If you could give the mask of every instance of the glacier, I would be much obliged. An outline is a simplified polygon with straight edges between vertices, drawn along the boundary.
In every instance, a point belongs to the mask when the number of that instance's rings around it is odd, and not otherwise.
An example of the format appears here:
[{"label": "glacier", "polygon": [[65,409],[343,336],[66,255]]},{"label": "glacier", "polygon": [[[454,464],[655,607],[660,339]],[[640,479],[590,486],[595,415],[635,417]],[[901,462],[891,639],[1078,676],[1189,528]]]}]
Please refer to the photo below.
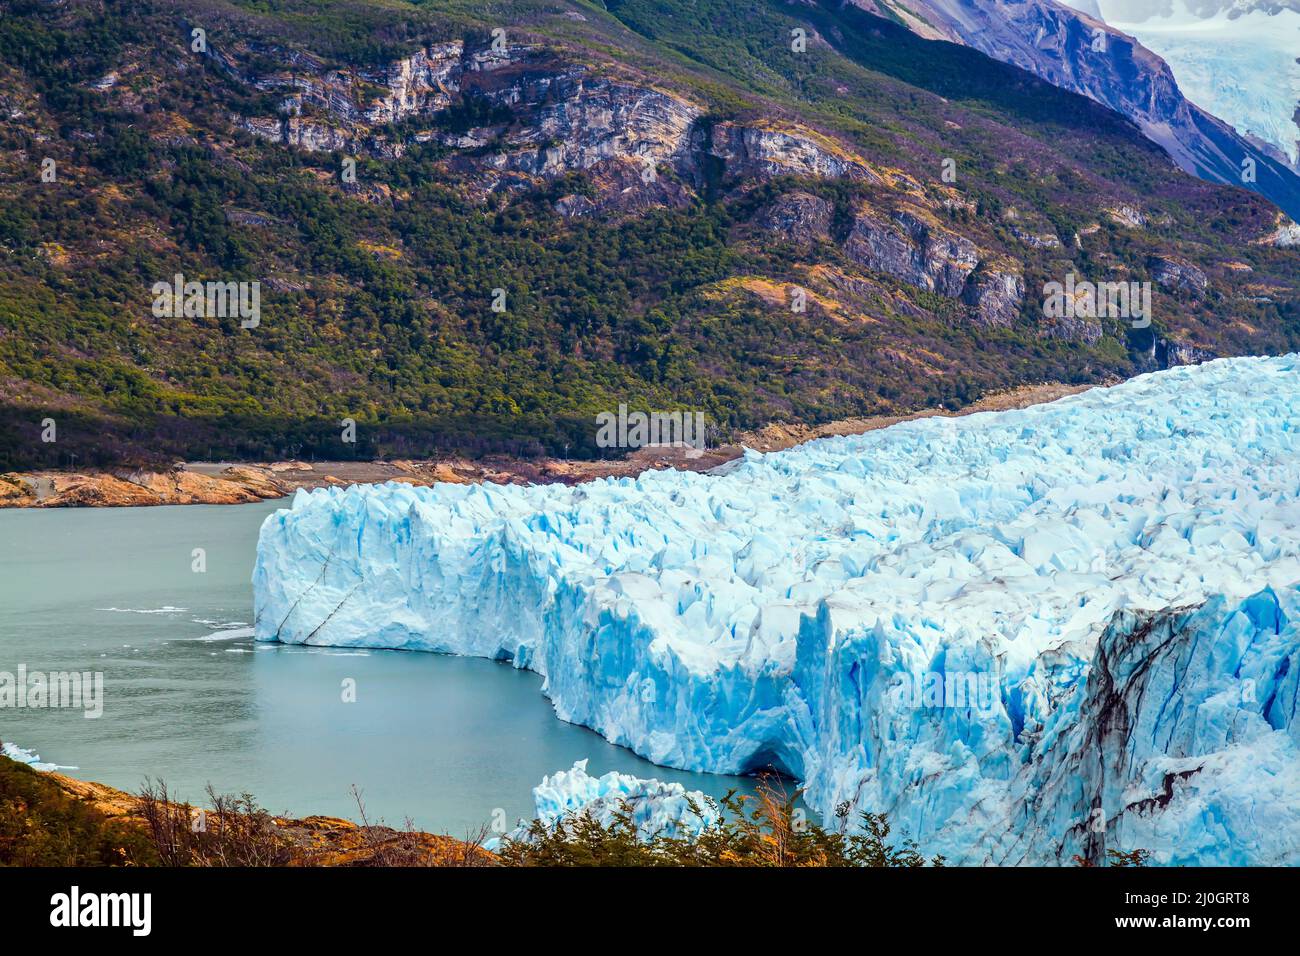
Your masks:
[{"label": "glacier", "polygon": [[[1158,9],[1132,0],[1101,0],[1100,11],[1107,23],[1132,36],[1169,63],[1184,94],[1192,101],[1230,124],[1239,132],[1268,144],[1295,169],[1300,169],[1300,36],[1300,11],[1277,4],[1234,6],[1206,4],[1194,5],[1177,0]],[[1069,5],[1085,10],[1086,4],[1072,0]]]},{"label": "glacier", "polygon": [[920,419],[858,436],[823,439],[767,456],[749,451],[721,475],[660,471],[575,485],[383,485],[301,491],[262,525],[253,577],[257,639],[318,645],[396,648],[489,657],[537,672],[559,718],[585,726],[661,765],[726,774],[774,768],[802,782],[805,803],[831,824],[837,805],[887,814],[896,833],[958,864],[1062,864],[1142,847],[1161,864],[1300,864],[1300,357],[1226,359],[1163,371],[1022,410]]},{"label": "glacier", "polygon": [[[672,837],[693,836],[716,824],[721,816],[717,802],[700,791],[688,791],[679,783],[642,778],[613,771],[596,778],[587,773],[588,759],[575,762],[571,769],[547,776],[533,790],[535,818],[551,829],[562,821],[586,814],[603,826],[613,825],[620,813],[628,812],[641,840],[658,835]],[[515,829],[504,836],[485,841],[484,848],[494,851],[503,840],[527,841],[530,836],[527,822],[521,820]]]},{"label": "glacier", "polygon": [[66,770],[78,770],[78,767],[60,765],[44,761],[35,751],[21,747],[10,742],[2,742],[0,746],[0,754],[16,762],[25,764],[38,771],[47,772]]}]

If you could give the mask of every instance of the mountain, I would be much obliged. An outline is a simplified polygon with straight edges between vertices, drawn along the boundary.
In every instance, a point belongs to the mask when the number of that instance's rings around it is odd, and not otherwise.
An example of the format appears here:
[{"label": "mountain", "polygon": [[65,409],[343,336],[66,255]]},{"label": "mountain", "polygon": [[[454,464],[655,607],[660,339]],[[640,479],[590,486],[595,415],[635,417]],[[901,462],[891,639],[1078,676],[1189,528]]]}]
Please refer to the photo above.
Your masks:
[{"label": "mountain", "polygon": [[1300,170],[1300,2],[1293,0],[1221,0],[1215,2],[1105,0],[1096,12],[1112,25],[1136,38],[1171,64],[1181,88],[1190,99],[1231,124],[1238,132],[1295,170]]},{"label": "mountain", "polygon": [[[1223,96],[1189,100],[1169,64],[1120,27],[1095,15],[1111,8],[1094,0],[1068,6],[1047,0],[851,0],[868,11],[893,17],[920,35],[965,44],[1003,62],[1014,64],[1060,87],[1087,95],[1132,119],[1150,139],[1160,144],[1182,169],[1214,182],[1244,185],[1266,196],[1295,219],[1300,216],[1300,178],[1290,164],[1294,146],[1280,154],[1276,147],[1264,148],[1203,107],[1225,102]],[[1260,89],[1272,82],[1280,92],[1268,99],[1290,103],[1287,118],[1295,108],[1295,98],[1271,71],[1279,65],[1250,40],[1231,49],[1213,49],[1218,34],[1190,37],[1183,47],[1211,73],[1222,57],[1254,62],[1254,81],[1247,89]],[[1295,76],[1295,64],[1282,57],[1281,76]],[[1155,34],[1134,30],[1142,41]],[[1226,106],[1228,120],[1240,110]],[[1232,23],[1253,24],[1254,20],[1241,19]],[[1250,94],[1238,98],[1251,103]]]},{"label": "mountain", "polygon": [[[282,0],[272,6],[228,0],[2,0],[0,25],[0,468],[154,462],[171,458],[364,458],[486,451],[598,455],[594,415],[620,407],[702,411],[713,435],[777,420],[809,422],[970,402],[988,392],[1037,381],[1095,382],[1213,356],[1300,349],[1300,279],[1291,224],[1259,194],[1191,179],[1119,114],[967,47],[922,38],[895,22],[840,3],[787,4],[770,0],[622,0],[493,4]],[[1081,281],[1151,283],[1151,320],[1051,313],[1044,297],[1073,274]],[[177,278],[258,294],[256,321],[171,292]]]}]

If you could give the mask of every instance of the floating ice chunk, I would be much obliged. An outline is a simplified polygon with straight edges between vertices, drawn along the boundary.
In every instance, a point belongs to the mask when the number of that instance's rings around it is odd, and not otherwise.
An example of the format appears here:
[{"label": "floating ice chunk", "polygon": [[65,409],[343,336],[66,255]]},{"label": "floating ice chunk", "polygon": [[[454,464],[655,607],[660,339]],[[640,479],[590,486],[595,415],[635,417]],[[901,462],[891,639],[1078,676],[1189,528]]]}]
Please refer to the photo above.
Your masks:
[{"label": "floating ice chunk", "polygon": [[77,770],[77,767],[59,765],[42,761],[39,754],[31,750],[23,748],[9,742],[4,742],[0,748],[0,752],[4,756],[17,762],[26,764],[36,770],[43,772],[66,770]]},{"label": "floating ice chunk", "polygon": [[[715,803],[702,792],[686,790],[681,784],[641,778],[612,771],[599,777],[591,777],[587,772],[588,760],[577,760],[570,771],[560,771],[545,778],[533,791],[537,819],[551,829],[559,823],[585,814],[604,826],[611,826],[621,814],[628,814],[643,840],[658,835],[669,837],[695,836],[719,820],[719,812]],[[506,839],[527,840],[527,826],[522,822]],[[500,839],[484,844],[492,851],[500,845]]]}]

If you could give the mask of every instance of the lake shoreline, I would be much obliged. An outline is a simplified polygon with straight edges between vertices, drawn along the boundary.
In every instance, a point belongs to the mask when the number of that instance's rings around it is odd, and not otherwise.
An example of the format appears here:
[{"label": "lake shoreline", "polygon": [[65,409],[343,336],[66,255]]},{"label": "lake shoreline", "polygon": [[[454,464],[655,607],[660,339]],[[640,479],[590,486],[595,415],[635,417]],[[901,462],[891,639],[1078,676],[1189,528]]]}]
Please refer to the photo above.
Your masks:
[{"label": "lake shoreline", "polygon": [[400,828],[409,815],[418,830],[464,837],[492,819],[508,824],[535,815],[534,788],[547,777],[587,759],[592,771],[659,779],[719,797],[731,789],[752,790],[751,778],[684,771],[655,764],[586,727],[559,719],[537,673],[492,658],[382,648],[302,645],[255,640],[251,581],[261,526],[284,502],[264,501],[238,507],[53,509],[0,512],[8,546],[0,568],[0,626],[4,649],[0,673],[59,674],[103,674],[102,688],[56,707],[0,707],[0,739],[17,742],[64,775],[136,794],[144,776],[165,780],[173,793],[200,805],[209,783],[221,793],[253,793],[266,808],[282,816],[321,815],[358,819],[352,786],[362,787],[369,817]]},{"label": "lake shoreline", "polygon": [[[409,825],[401,829],[368,820],[363,803],[357,806],[362,823],[342,817],[323,815],[293,816],[266,812],[239,797],[209,794],[227,807],[225,811],[178,801],[157,781],[139,794],[46,770],[0,754],[0,779],[14,772],[13,766],[31,768],[47,786],[36,791],[44,803],[56,794],[73,801],[83,815],[88,811],[101,821],[121,823],[158,845],[172,842],[167,833],[170,828],[194,826],[194,820],[212,821],[212,829],[236,835],[236,843],[222,849],[238,854],[259,843],[264,854],[273,849],[276,857],[259,860],[207,860],[201,865],[249,865],[307,867],[410,866],[489,866],[498,864],[497,856],[482,847],[483,835],[463,839],[416,829]],[[199,865],[194,861],[163,859],[161,865]]]},{"label": "lake shoreline", "polygon": [[1095,386],[1043,383],[991,395],[956,412],[932,409],[902,414],[846,419],[815,426],[774,423],[743,434],[733,443],[706,450],[665,446],[646,446],[615,460],[526,459],[491,455],[474,461],[462,458],[377,461],[180,462],[165,472],[116,467],[83,471],[43,470],[0,474],[0,508],[119,507],[202,504],[243,504],[286,497],[301,489],[395,482],[426,486],[442,483],[577,483],[604,478],[635,477],[647,471],[667,468],[704,473],[742,457],[746,448],[766,453],[783,450],[817,438],[861,434],[911,420],[935,416],[958,417],[981,412],[1010,410],[1050,402]]}]

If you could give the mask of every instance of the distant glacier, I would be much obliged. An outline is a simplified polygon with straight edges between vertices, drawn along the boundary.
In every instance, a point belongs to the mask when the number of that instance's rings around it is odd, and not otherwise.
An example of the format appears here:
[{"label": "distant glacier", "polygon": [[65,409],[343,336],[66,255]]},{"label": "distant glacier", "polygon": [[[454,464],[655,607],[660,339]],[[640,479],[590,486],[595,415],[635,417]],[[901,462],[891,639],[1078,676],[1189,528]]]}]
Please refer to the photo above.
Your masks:
[{"label": "distant glacier", "polygon": [[661,471],[573,486],[368,486],[300,492],[262,525],[254,577],[257,637],[264,641],[413,649],[497,658],[539,672],[559,718],[582,724],[662,765],[731,774],[775,767],[803,782],[807,804],[835,826],[837,804],[887,814],[896,832],[959,864],[1068,864],[1077,855],[1100,862],[1108,849],[1145,849],[1161,864],[1300,864],[1300,357],[1225,360],[1164,371],[1024,410],[912,421],[863,435],[825,439],[775,454],[750,453],[724,476]]},{"label": "distant glacier", "polygon": [[1102,0],[1099,10],[1097,0],[1067,0],[1068,4],[1103,19],[1110,25],[1134,37],[1170,64],[1182,92],[1191,100],[1232,125],[1239,132],[1268,144],[1294,168],[1300,170],[1300,14],[1294,3],[1188,3],[1183,0],[1158,4],[1129,0]]}]

